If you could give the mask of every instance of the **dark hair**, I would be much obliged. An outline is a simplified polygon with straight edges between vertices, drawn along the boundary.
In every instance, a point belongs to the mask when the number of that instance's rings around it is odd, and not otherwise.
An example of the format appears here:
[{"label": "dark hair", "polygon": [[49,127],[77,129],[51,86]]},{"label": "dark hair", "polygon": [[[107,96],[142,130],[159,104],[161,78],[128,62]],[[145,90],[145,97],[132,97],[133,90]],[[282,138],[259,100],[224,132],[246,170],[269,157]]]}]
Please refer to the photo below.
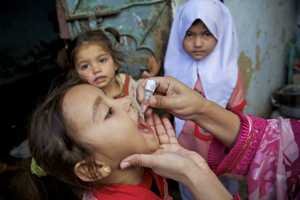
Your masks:
[{"label": "dark hair", "polygon": [[88,161],[89,169],[92,175],[95,175],[95,163],[91,152],[88,147],[75,141],[70,137],[72,128],[68,126],[65,122],[66,121],[62,113],[62,102],[66,92],[74,86],[78,84],[78,79],[69,79],[60,86],[53,89],[51,93],[47,96],[45,101],[37,108],[33,115],[30,129],[29,140],[30,149],[33,157],[37,163],[47,174],[55,177],[62,181],[78,188],[85,189],[95,185],[97,183],[87,183],[80,180],[74,173],[74,167],[77,162],[84,160]]},{"label": "dark hair", "polygon": [[110,53],[112,57],[114,62],[119,66],[121,66],[124,61],[123,58],[123,54],[115,48],[110,39],[105,33],[104,31],[100,30],[95,30],[91,31],[88,31],[80,33],[75,39],[69,42],[67,49],[67,54],[68,60],[72,68],[74,68],[74,58],[76,54],[76,50],[84,43],[95,42],[99,43],[102,47]]},{"label": "dark hair", "polygon": [[203,25],[207,30],[209,30],[204,22],[200,19],[196,19],[196,21],[195,19],[191,26],[193,26],[199,24]]},{"label": "dark hair", "polygon": [[[214,37],[215,37],[211,32],[204,22],[200,19],[195,19],[197,20],[194,20],[191,26],[191,27],[195,25],[201,25],[208,31],[209,31],[210,34]],[[188,32],[187,30],[186,34]]]}]

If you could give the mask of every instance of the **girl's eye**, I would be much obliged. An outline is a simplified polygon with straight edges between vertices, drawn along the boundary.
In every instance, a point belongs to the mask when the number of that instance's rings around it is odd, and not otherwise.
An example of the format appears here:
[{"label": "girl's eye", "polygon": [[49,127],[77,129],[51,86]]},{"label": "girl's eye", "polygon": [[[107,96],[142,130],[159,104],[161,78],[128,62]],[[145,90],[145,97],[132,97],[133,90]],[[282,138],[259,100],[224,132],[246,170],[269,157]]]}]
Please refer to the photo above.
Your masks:
[{"label": "girl's eye", "polygon": [[192,37],[193,35],[193,33],[189,32],[187,32],[186,35],[186,37]]},{"label": "girl's eye", "polygon": [[211,36],[212,34],[208,31],[206,31],[202,34],[205,36]]},{"label": "girl's eye", "polygon": [[108,58],[104,57],[106,58],[103,58],[99,59],[99,63],[102,63],[103,64],[107,62]]},{"label": "girl's eye", "polygon": [[89,68],[89,65],[87,64],[83,64],[79,66],[80,71],[81,70],[85,70]]},{"label": "girl's eye", "polygon": [[113,114],[112,109],[112,107],[108,107],[108,110],[105,116],[105,119],[109,119],[112,115]]}]

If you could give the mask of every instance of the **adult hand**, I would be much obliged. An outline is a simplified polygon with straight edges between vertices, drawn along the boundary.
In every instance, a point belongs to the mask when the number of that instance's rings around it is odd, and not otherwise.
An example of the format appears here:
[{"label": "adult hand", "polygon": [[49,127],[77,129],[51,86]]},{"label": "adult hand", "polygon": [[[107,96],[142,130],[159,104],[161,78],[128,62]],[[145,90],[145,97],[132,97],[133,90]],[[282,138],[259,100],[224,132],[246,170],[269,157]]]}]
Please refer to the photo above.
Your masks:
[{"label": "adult hand", "polygon": [[156,76],[147,71],[143,71],[141,75],[142,78],[149,78],[154,76]]},{"label": "adult hand", "polygon": [[157,87],[154,95],[146,103],[144,100],[144,90],[147,79],[143,79],[139,81],[137,93],[139,102],[142,102],[144,111],[148,107],[161,108],[181,119],[193,121],[209,132],[216,138],[228,147],[232,146],[237,136],[240,126],[240,121],[238,116],[211,101],[207,100],[197,92],[189,88],[179,81],[171,77],[152,77],[151,80],[155,80],[157,83]]},{"label": "adult hand", "polygon": [[164,109],[168,112],[182,119],[187,120],[194,120],[198,114],[200,114],[205,105],[207,101],[198,93],[196,91],[192,90],[177,80],[171,77],[152,77],[151,79],[157,81],[157,87],[155,93],[155,95],[150,98],[148,102],[144,102],[144,89],[147,79],[143,79],[139,81],[138,89],[137,93],[138,97],[138,100],[144,104],[144,109],[149,106],[155,108],[160,108]]}]

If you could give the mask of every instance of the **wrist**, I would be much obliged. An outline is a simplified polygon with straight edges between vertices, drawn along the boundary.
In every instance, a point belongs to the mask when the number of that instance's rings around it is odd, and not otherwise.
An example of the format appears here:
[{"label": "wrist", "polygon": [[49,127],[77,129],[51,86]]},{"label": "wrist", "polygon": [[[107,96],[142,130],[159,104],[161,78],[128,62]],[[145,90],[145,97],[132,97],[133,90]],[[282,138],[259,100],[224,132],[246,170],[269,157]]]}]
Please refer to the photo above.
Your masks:
[{"label": "wrist", "polygon": [[239,131],[240,126],[240,122],[239,117],[235,114],[229,111],[217,104],[211,101],[207,100],[200,104],[201,106],[202,107],[198,109],[194,122],[209,132],[216,138],[225,145],[229,147],[232,146],[233,143]]},{"label": "wrist", "polygon": [[198,119],[201,118],[201,116],[208,116],[211,111],[211,110],[213,106],[213,102],[210,101],[205,99],[204,97],[200,96],[201,100],[200,98],[200,103],[198,103],[194,104],[198,106],[195,107],[195,117],[194,121],[200,120]]},{"label": "wrist", "polygon": [[190,163],[189,167],[185,167],[187,168],[183,170],[184,178],[182,182],[184,184],[189,188],[193,188],[195,180],[195,174],[198,174],[199,172],[199,166],[197,166],[194,162],[190,162]]},{"label": "wrist", "polygon": [[188,172],[187,173],[188,178],[186,183],[184,183],[190,190],[192,193],[195,199],[207,200],[214,199],[221,199],[228,200],[233,199],[231,195],[225,188],[216,176],[210,169],[208,166],[204,167],[198,166],[197,168],[193,168]]}]

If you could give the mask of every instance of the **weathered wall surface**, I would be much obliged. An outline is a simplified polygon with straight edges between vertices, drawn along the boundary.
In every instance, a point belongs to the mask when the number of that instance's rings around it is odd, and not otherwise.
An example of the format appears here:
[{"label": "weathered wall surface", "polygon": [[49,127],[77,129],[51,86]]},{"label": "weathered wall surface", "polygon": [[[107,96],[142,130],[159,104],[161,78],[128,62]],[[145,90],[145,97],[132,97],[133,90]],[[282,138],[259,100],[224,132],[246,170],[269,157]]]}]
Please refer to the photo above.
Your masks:
[{"label": "weathered wall surface", "polygon": [[[225,0],[225,3],[230,10],[234,18],[239,38],[240,47],[239,66],[244,77],[247,90],[247,97],[248,105],[246,111],[254,114],[268,116],[270,109],[270,96],[273,91],[283,85],[285,80],[285,68],[284,64],[286,51],[286,46],[288,42],[295,35],[297,4],[297,0],[247,0]],[[175,5],[179,5],[185,0],[175,0]]]},{"label": "weathered wall surface", "polygon": [[248,106],[246,111],[261,115],[267,115],[270,107],[270,96],[273,91],[283,85],[285,80],[285,64],[286,46],[288,42],[295,34],[296,22],[296,0],[254,0],[250,1],[234,0],[226,0],[225,3],[230,9],[235,20],[239,36],[240,44],[240,53],[239,66],[246,80],[248,90],[247,93]]}]

